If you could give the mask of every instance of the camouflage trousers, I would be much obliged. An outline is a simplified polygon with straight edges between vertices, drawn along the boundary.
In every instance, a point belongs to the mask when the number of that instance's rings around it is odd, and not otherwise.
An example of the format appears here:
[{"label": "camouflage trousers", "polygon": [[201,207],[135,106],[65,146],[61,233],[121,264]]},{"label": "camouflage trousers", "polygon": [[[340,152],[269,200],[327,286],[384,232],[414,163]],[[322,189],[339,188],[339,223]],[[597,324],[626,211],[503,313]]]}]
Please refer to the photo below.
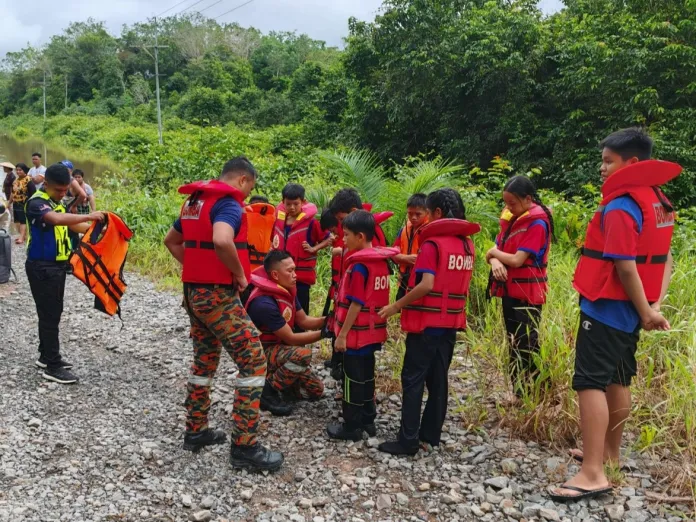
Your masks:
[{"label": "camouflage trousers", "polygon": [[187,417],[186,430],[195,433],[207,429],[212,381],[218,366],[223,346],[240,370],[236,382],[233,415],[233,443],[239,445],[255,445],[259,419],[260,399],[266,376],[266,359],[259,337],[259,333],[248,316],[240,300],[238,292],[231,287],[184,285],[184,305],[190,317],[194,356],[188,383],[186,403]]},{"label": "camouflage trousers", "polygon": [[312,347],[298,346],[273,345],[264,347],[268,363],[267,376],[267,382],[276,390],[289,392],[299,399],[307,399],[314,400],[323,397],[324,385],[320,377],[311,371]]}]

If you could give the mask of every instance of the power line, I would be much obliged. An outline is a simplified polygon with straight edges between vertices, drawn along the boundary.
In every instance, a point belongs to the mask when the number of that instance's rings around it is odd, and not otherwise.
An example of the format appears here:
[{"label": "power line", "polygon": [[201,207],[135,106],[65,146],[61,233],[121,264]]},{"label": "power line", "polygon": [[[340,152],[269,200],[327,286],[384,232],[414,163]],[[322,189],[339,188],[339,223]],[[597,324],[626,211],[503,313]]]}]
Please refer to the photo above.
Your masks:
[{"label": "power line", "polygon": [[223,13],[215,18],[215,20],[217,20],[222,17],[245,6],[255,1],[256,0],[248,0],[248,1],[235,7],[224,13]]},{"label": "power line", "polygon": [[201,14],[205,11],[218,4],[222,2],[224,0],[217,0],[217,1],[207,7],[203,9],[198,11],[199,14]]},{"label": "power line", "polygon": [[182,1],[174,5],[161,13],[157,15],[157,17],[161,17],[164,14],[181,5],[191,0],[182,0]]},{"label": "power line", "polygon": [[205,0],[198,0],[198,1],[180,11],[173,16],[177,16],[183,13],[189,9],[199,4]]}]

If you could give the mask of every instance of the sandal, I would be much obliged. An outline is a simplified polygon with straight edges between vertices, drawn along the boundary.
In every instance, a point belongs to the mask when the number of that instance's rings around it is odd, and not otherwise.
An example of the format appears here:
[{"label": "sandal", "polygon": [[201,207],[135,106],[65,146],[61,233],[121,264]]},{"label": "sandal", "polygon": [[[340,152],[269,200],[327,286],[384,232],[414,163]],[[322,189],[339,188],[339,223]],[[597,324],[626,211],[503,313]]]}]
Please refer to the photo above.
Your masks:
[{"label": "sandal", "polygon": [[553,490],[549,490],[549,497],[555,502],[575,502],[584,499],[591,499],[606,494],[611,493],[613,490],[612,486],[593,490],[589,490],[578,487],[568,485],[563,485],[556,489],[563,489],[575,491],[579,493],[579,495],[565,495],[554,493]]}]

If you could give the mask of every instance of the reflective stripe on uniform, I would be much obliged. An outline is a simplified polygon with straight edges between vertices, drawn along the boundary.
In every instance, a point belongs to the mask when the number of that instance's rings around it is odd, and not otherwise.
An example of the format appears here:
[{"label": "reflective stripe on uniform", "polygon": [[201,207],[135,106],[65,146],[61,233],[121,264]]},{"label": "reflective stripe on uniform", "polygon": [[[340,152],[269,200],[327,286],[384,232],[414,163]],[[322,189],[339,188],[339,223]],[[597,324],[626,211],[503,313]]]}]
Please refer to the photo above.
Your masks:
[{"label": "reflective stripe on uniform", "polygon": [[283,366],[288,370],[295,373],[300,373],[305,372],[308,368],[307,366],[303,366],[290,361],[287,361]]},{"label": "reflective stripe on uniform", "polygon": [[198,376],[194,375],[190,375],[188,381],[189,383],[194,385],[201,386],[209,387],[212,385],[213,377]]},{"label": "reflective stripe on uniform", "polygon": [[248,387],[252,388],[259,387],[263,387],[265,384],[266,376],[251,376],[253,377],[237,378],[236,383],[236,387],[239,388]]}]

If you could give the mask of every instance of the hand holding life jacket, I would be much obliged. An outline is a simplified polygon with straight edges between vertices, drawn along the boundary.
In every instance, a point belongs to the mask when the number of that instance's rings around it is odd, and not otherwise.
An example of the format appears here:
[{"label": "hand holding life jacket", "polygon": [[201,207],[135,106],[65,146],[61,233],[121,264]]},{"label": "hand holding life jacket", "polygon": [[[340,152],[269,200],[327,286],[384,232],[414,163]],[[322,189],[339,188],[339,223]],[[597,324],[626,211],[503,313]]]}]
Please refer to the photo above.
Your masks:
[{"label": "hand holding life jacket", "polygon": [[125,291],[127,285],[123,279],[123,270],[128,250],[128,243],[133,233],[118,215],[106,211],[104,222],[95,221],[91,225],[71,255],[69,261],[72,267],[74,276],[84,283],[95,296],[95,307],[111,316],[120,313],[120,301]]},{"label": "hand holding life jacket", "polygon": [[[481,228],[479,224],[469,222],[464,220],[447,218],[431,222],[419,230],[421,247],[427,243],[432,243],[438,251],[438,262],[433,289],[427,295],[405,307],[401,314],[401,325],[404,332],[421,333],[428,327],[456,329],[461,330],[466,328],[466,302],[473,272],[475,257],[475,248],[470,236],[479,232]],[[416,285],[416,271],[411,273],[408,288],[410,292]]]},{"label": "hand holding life jacket", "polygon": [[[543,259],[539,260],[531,254],[520,267],[506,267],[509,278],[504,282],[491,279],[490,288],[490,295],[494,297],[512,297],[534,305],[545,304],[548,289],[547,266],[551,242],[547,242],[547,246],[544,252]],[[547,233],[547,241],[550,235],[551,227],[548,216],[541,206],[535,204],[524,214],[515,219],[506,208],[501,216],[500,223],[501,229],[496,242],[500,251],[514,255],[518,250],[529,228],[536,222],[542,221],[545,225]]]},{"label": "hand holding life jacket", "polygon": [[349,311],[351,304],[347,297],[349,282],[352,272],[352,268],[357,264],[363,264],[367,269],[365,302],[347,336],[347,349],[356,350],[371,344],[382,343],[387,339],[387,322],[378,315],[378,311],[389,304],[391,271],[388,260],[399,252],[396,248],[374,247],[353,252],[346,260],[346,270],[339,286],[334,325],[334,333],[338,337]]},{"label": "hand holding life jacket", "polygon": [[[264,268],[260,267],[253,272],[251,279],[251,283],[254,287],[246,304],[246,309],[248,310],[252,302],[257,298],[261,296],[269,296],[273,298],[279,307],[281,315],[292,329],[295,325],[296,313],[295,301],[296,299],[296,287],[289,291],[270,278]],[[282,343],[281,339],[276,336],[273,332],[264,327],[256,325],[261,333],[260,340],[264,346],[270,346]]]},{"label": "hand holding life jacket", "polygon": [[312,225],[317,212],[317,207],[309,203],[302,206],[302,211],[291,225],[288,232],[286,229],[286,214],[284,208],[279,205],[276,218],[271,245],[274,250],[282,250],[288,252],[292,257],[295,263],[298,282],[313,285],[316,281],[316,271],[317,255],[306,252],[303,247],[304,242],[311,243]]},{"label": "hand holding life jacket", "polygon": [[663,276],[670,251],[675,219],[674,209],[658,186],[674,179],[681,173],[682,169],[678,164],[664,161],[647,160],[622,168],[609,177],[602,187],[603,199],[588,226],[585,243],[574,277],[573,286],[584,297],[592,301],[600,299],[609,299],[626,301],[630,300],[618,276],[613,259],[604,257],[606,239],[603,230],[602,224],[605,208],[613,200],[622,196],[630,196],[638,205],[642,211],[643,227],[638,240],[636,262],[639,275],[643,284],[646,297],[649,302],[657,302],[660,298]]},{"label": "hand holding life jacket", "polygon": [[275,218],[276,209],[271,204],[265,203],[256,203],[246,207],[246,211],[248,227],[248,243],[250,266],[252,272],[263,265],[263,261],[270,249],[272,236],[276,217]]},{"label": "hand holding life jacket", "polygon": [[243,202],[246,196],[237,189],[217,180],[199,181],[179,187],[179,193],[190,195],[182,207],[180,216],[184,240],[184,262],[181,281],[187,283],[231,285],[235,283],[232,273],[217,257],[213,241],[213,225],[210,214],[213,207],[222,197],[231,196],[242,208],[242,217],[240,229],[235,235],[234,241],[240,263],[241,263],[247,280],[251,277],[247,238],[248,231],[247,218]]}]

